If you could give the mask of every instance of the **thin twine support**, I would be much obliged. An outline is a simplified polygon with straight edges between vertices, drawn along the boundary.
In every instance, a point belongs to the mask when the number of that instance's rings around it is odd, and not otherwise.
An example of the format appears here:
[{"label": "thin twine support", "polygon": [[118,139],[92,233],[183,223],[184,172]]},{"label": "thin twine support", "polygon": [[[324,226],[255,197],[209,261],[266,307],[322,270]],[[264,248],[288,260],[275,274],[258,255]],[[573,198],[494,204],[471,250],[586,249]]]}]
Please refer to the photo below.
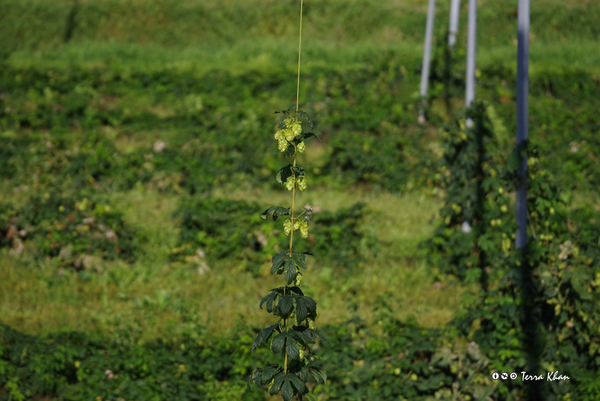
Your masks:
[{"label": "thin twine support", "polygon": [[301,0],[300,19],[299,41],[299,47],[298,68],[298,74],[297,87],[296,110],[296,114],[298,113],[299,97],[300,74],[301,49],[302,28],[303,0]]}]

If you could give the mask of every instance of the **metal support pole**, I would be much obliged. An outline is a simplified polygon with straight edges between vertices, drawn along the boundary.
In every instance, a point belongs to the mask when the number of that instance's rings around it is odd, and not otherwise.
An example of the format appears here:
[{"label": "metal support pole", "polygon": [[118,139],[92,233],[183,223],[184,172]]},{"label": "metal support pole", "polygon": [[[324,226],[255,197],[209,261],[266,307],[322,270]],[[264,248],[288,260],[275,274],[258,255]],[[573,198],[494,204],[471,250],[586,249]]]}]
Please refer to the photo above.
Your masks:
[{"label": "metal support pole", "polygon": [[435,0],[429,0],[425,39],[424,48],[422,71],[420,90],[420,94],[422,102],[422,105],[419,111],[419,122],[424,124],[425,120],[424,107],[426,103],[427,90],[429,77],[431,49],[432,45],[433,29],[435,9]]},{"label": "metal support pole", "polygon": [[[517,72],[517,137],[516,142],[518,147],[524,141],[528,139],[528,74],[529,40],[530,7],[529,0],[519,0],[518,5],[518,49]],[[516,199],[516,216],[518,228],[516,234],[516,249],[526,246],[526,214],[527,210],[526,189],[527,159],[527,155],[525,155],[520,162],[521,169],[520,173],[524,181],[517,190]]]},{"label": "metal support pole", "polygon": [[456,35],[458,31],[459,23],[460,4],[460,0],[452,0],[451,4],[449,28],[448,47],[453,48],[456,42]]},{"label": "metal support pole", "polygon": [[[468,25],[467,56],[466,81],[466,87],[465,106],[468,108],[472,106],[472,103],[475,99],[475,79],[476,51],[477,14],[477,0],[469,0]],[[472,127],[472,121],[469,117],[467,120],[467,126]]]}]

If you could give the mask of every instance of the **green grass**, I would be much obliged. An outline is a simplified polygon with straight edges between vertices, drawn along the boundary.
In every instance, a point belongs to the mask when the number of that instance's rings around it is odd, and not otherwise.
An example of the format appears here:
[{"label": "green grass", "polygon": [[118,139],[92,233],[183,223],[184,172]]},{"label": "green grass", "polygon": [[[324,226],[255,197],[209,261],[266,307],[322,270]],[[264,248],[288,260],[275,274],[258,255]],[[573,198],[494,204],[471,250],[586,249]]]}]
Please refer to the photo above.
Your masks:
[{"label": "green grass", "polygon": [[[256,306],[268,290],[279,284],[280,278],[271,276],[265,264],[262,277],[255,278],[224,261],[212,266],[206,274],[199,274],[197,269],[179,267],[166,261],[167,251],[175,244],[174,224],[170,217],[176,205],[177,196],[135,191],[111,194],[111,199],[123,205],[128,223],[142,226],[149,240],[139,261],[130,267],[121,262],[105,263],[101,272],[85,280],[70,270],[57,269],[49,259],[36,265],[25,266],[4,254],[0,263],[2,302],[0,308],[0,321],[26,333],[32,334],[66,329],[101,332],[112,336],[121,329],[139,333],[140,339],[149,340],[163,336],[176,338],[180,334],[183,305],[189,307],[203,329],[212,334],[225,335],[240,322],[237,316],[246,315],[242,323],[267,324],[270,316]],[[370,321],[375,294],[391,292],[400,318],[415,314],[419,323],[431,327],[439,327],[445,324],[460,306],[461,286],[453,282],[433,284],[422,257],[413,250],[418,243],[432,233],[433,225],[427,223],[440,206],[439,202],[418,193],[403,195],[337,192],[321,189],[298,199],[325,211],[349,206],[360,199],[366,202],[375,213],[372,221],[367,222],[369,229],[378,231],[383,247],[382,252],[364,264],[357,274],[340,267],[324,265],[318,260],[313,260],[305,280],[306,292],[320,301],[322,322],[332,323],[344,321],[353,315],[346,306],[352,299],[359,302],[357,313]],[[287,201],[287,193],[267,191],[216,192],[213,196],[255,200],[264,205],[276,200]]]}]

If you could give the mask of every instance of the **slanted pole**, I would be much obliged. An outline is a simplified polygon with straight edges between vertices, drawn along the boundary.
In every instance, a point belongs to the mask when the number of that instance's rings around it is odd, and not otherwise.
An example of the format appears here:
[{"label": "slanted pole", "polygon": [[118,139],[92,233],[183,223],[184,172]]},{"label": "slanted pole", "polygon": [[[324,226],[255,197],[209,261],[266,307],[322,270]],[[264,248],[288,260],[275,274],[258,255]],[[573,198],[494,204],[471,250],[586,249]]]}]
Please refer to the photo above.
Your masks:
[{"label": "slanted pole", "polygon": [[429,0],[426,26],[426,30],[424,48],[422,71],[420,90],[420,94],[422,105],[419,111],[419,123],[425,123],[425,115],[424,108],[426,104],[427,89],[428,85],[430,66],[430,62],[432,43],[435,8],[435,0]]},{"label": "slanted pole", "polygon": [[454,48],[456,41],[456,36],[458,31],[459,23],[460,4],[460,0],[452,0],[451,4],[449,28],[448,45],[450,48]]},{"label": "slanted pole", "polygon": [[[467,56],[466,81],[466,85],[465,106],[469,109],[472,105],[472,103],[475,99],[475,81],[476,51],[477,14],[477,0],[469,0],[468,21]],[[466,125],[470,128],[472,125],[472,120],[469,118]]]},{"label": "slanted pole", "polygon": [[[517,77],[517,124],[516,141],[517,147],[524,141],[528,140],[528,68],[529,46],[530,5],[529,0],[519,0],[518,5],[518,32]],[[516,250],[526,246],[527,207],[526,192],[527,154],[520,161],[520,173],[523,179],[522,183],[517,190],[516,199],[516,221],[518,226],[516,234]]]}]

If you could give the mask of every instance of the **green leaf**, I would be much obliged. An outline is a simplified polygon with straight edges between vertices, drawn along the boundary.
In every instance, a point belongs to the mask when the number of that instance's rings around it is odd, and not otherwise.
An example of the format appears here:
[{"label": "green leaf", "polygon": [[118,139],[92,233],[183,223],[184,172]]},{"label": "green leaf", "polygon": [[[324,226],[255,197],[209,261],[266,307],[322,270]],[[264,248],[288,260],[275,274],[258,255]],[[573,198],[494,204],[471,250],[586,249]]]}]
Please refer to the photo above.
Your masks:
[{"label": "green leaf", "polygon": [[272,303],[272,299],[275,295],[275,293],[271,292],[262,299],[260,304],[260,308],[261,310],[264,303],[269,301],[269,299]]},{"label": "green leaf", "polygon": [[288,108],[289,109],[279,110],[275,111],[274,114],[282,113],[287,114],[289,114],[290,111],[295,108],[295,105],[293,105]]},{"label": "green leaf", "polygon": [[286,350],[287,355],[293,359],[294,360],[298,360],[299,358],[299,348],[295,341],[290,341],[290,339],[288,336]]},{"label": "green leaf", "polygon": [[312,129],[313,128],[314,130],[314,124],[310,118],[309,114],[303,111],[299,111],[298,116],[300,118],[305,118],[308,122]]},{"label": "green leaf", "polygon": [[288,333],[303,346],[306,347],[311,343],[310,339],[300,331],[296,330],[297,327],[300,327],[298,326],[293,326],[293,330],[289,331]]},{"label": "green leaf", "polygon": [[317,305],[315,301],[310,297],[294,295],[296,302],[296,314],[298,322],[304,321],[306,318],[309,312],[315,313]]},{"label": "green leaf", "polygon": [[286,295],[280,300],[279,305],[279,310],[281,314],[281,316],[286,316],[290,313],[293,308],[293,297],[290,295]]},{"label": "green leaf", "polygon": [[323,381],[323,385],[327,383],[327,376],[326,371],[320,368],[314,367],[310,367],[310,372],[313,376],[317,382],[319,382]]},{"label": "green leaf", "polygon": [[305,365],[304,365],[299,372],[296,373],[298,376],[304,383],[308,381],[308,367]]},{"label": "green leaf", "polygon": [[287,379],[283,384],[281,390],[281,394],[284,400],[287,401],[291,401],[294,395],[292,387],[289,381]]},{"label": "green leaf", "polygon": [[278,393],[280,390],[283,382],[286,376],[283,372],[280,372],[279,374],[275,376],[274,382],[269,392],[270,395],[274,395]]},{"label": "green leaf", "polygon": [[285,273],[284,278],[288,284],[290,284],[295,281],[297,273],[296,266],[292,261],[291,259],[285,262],[284,273]]},{"label": "green leaf", "polygon": [[295,387],[298,393],[299,394],[303,394],[307,392],[307,389],[304,382],[297,376],[293,374],[288,374],[289,378],[289,382]]},{"label": "green leaf", "polygon": [[280,252],[275,255],[274,255],[272,259],[273,265],[271,269],[271,274],[275,274],[284,263],[290,258],[287,252]]},{"label": "green leaf", "polygon": [[261,376],[262,382],[268,382],[277,374],[281,371],[281,368],[277,365],[272,365],[262,369]]},{"label": "green leaf", "polygon": [[288,164],[280,169],[277,174],[276,177],[277,182],[281,185],[285,185],[284,184],[287,180],[287,178],[293,175],[291,167],[292,167],[292,164]]},{"label": "green leaf", "polygon": [[302,133],[300,137],[295,140],[301,141],[307,139],[311,137],[315,137],[316,138],[321,142],[321,140],[316,134],[309,132],[306,133]]},{"label": "green leaf", "polygon": [[266,343],[272,334],[274,330],[278,327],[278,323],[274,325],[270,326],[267,328],[260,331],[255,339],[251,348],[251,351],[253,351],[258,347],[259,347],[263,340]]},{"label": "green leaf", "polygon": [[288,334],[286,333],[281,333],[279,334],[273,338],[273,340],[271,344],[271,349],[274,353],[278,353],[281,352],[285,344]]},{"label": "green leaf", "polygon": [[328,343],[328,340],[327,340],[317,332],[315,330],[308,328],[304,328],[306,329],[302,332],[314,341],[317,338],[327,343]]},{"label": "green leaf", "polygon": [[300,288],[296,286],[292,286],[291,288],[290,286],[290,290],[295,293],[299,295],[304,295]]},{"label": "green leaf", "polygon": [[301,253],[293,253],[292,257],[296,266],[298,266],[298,267],[306,270],[308,268],[305,262],[305,254]]},{"label": "green leaf", "polygon": [[286,208],[278,206],[273,206],[264,211],[261,215],[262,220],[266,220],[268,219],[270,214],[272,214],[272,217],[273,221],[276,221],[278,217],[288,215],[290,214],[290,208]]}]

